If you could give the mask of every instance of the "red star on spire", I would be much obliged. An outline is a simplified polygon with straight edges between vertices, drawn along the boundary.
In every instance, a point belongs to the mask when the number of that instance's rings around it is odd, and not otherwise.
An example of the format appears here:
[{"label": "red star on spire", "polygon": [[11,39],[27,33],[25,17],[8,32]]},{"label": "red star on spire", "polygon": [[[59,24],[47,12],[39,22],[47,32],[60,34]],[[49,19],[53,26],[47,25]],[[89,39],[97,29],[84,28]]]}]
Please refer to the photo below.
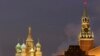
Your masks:
[{"label": "red star on spire", "polygon": [[88,2],[87,4],[87,0],[83,0],[84,7],[85,6],[87,6]]}]

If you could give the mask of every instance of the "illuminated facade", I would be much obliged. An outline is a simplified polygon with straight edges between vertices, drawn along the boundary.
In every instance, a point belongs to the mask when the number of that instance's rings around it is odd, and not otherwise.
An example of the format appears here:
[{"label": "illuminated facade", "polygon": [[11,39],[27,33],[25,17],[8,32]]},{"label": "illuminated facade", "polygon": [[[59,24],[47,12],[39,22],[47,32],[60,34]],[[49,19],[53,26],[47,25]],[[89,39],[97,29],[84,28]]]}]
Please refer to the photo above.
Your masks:
[{"label": "illuminated facade", "polygon": [[[94,47],[94,34],[91,30],[90,25],[90,18],[88,14],[87,7],[87,0],[84,0],[84,8],[82,18],[81,20],[82,22],[81,26],[82,24],[81,29],[81,30],[78,37],[78,41],[80,49],[84,52],[85,52],[85,55],[82,56],[100,56],[100,46],[98,47]],[[71,48],[69,48],[66,52],[65,50],[65,55],[63,56],[81,56],[83,55],[79,55],[81,51],[78,52],[78,50]],[[74,46],[75,48],[75,45]]]},{"label": "illuminated facade", "polygon": [[94,35],[92,31],[91,30],[89,21],[90,21],[87,10],[87,0],[83,0],[85,1],[84,4],[84,9],[82,19],[82,25],[81,29],[78,40],[79,40],[79,45],[82,50],[86,52],[85,53],[89,56],[100,56],[100,47],[94,47]]},{"label": "illuminated facade", "polygon": [[80,47],[83,51],[87,52],[93,48],[94,44],[94,36],[93,31],[92,33],[90,26],[90,22],[89,24],[90,21],[87,10],[87,5],[86,4],[87,2],[85,0],[84,4],[84,8],[82,17],[81,22],[82,20],[82,25],[81,30],[79,36],[79,43]]},{"label": "illuminated facade", "polygon": [[26,40],[26,44],[24,43],[21,45],[19,42],[16,46],[16,52],[15,56],[42,56],[41,45],[39,41],[39,39],[36,45],[34,45],[34,42],[32,38],[32,34],[31,30],[32,32],[31,27],[29,27],[29,29],[27,30],[29,30],[27,39]]}]

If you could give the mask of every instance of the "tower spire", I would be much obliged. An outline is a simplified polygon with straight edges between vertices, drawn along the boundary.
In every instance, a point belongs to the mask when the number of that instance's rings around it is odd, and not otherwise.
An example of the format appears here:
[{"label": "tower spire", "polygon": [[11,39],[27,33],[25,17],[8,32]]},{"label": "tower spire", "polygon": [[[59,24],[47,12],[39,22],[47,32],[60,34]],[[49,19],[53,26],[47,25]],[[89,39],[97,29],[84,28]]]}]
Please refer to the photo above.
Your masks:
[{"label": "tower spire", "polygon": [[39,37],[38,39],[38,43],[40,43]]},{"label": "tower spire", "polygon": [[83,0],[83,7],[84,5],[83,16],[81,17],[88,17],[87,5],[88,4],[87,0]]},{"label": "tower spire", "polygon": [[32,30],[30,26],[28,29],[28,36],[26,41],[33,41],[32,36]]},{"label": "tower spire", "polygon": [[83,5],[86,6],[87,6],[88,2],[87,0],[83,0]]},{"label": "tower spire", "polygon": [[29,34],[31,34],[31,27],[29,27]]},{"label": "tower spire", "polygon": [[32,30],[30,26],[28,29],[28,36],[26,40],[26,48],[27,46],[26,51],[27,55],[25,56],[29,56],[31,48],[34,48],[34,42],[32,38]]}]

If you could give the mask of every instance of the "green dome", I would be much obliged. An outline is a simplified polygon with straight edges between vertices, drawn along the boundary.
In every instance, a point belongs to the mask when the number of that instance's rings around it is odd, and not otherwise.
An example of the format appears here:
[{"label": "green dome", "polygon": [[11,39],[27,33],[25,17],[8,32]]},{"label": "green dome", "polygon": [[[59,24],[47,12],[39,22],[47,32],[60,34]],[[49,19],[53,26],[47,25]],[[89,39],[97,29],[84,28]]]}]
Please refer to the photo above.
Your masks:
[{"label": "green dome", "polygon": [[16,46],[16,50],[17,52],[21,52],[21,46],[19,42]]},{"label": "green dome", "polygon": [[20,43],[17,43],[16,48],[21,48],[21,47]]},{"label": "green dome", "polygon": [[41,44],[38,42],[36,45],[36,47],[41,48]]}]

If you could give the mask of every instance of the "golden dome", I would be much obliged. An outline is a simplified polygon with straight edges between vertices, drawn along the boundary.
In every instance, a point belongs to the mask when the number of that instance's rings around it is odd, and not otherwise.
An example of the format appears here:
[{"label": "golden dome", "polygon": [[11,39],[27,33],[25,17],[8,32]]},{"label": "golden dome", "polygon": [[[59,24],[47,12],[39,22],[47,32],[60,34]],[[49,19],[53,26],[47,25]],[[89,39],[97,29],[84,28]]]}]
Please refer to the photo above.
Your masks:
[{"label": "golden dome", "polygon": [[36,45],[37,48],[41,48],[41,45],[38,38],[38,41]]},{"label": "golden dome", "polygon": [[42,45],[38,42],[36,45],[36,47],[40,48],[41,46]]},{"label": "golden dome", "polygon": [[16,48],[21,48],[21,47],[20,43],[17,43]]},{"label": "golden dome", "polygon": [[31,47],[30,52],[34,52],[36,51],[32,48]]}]

